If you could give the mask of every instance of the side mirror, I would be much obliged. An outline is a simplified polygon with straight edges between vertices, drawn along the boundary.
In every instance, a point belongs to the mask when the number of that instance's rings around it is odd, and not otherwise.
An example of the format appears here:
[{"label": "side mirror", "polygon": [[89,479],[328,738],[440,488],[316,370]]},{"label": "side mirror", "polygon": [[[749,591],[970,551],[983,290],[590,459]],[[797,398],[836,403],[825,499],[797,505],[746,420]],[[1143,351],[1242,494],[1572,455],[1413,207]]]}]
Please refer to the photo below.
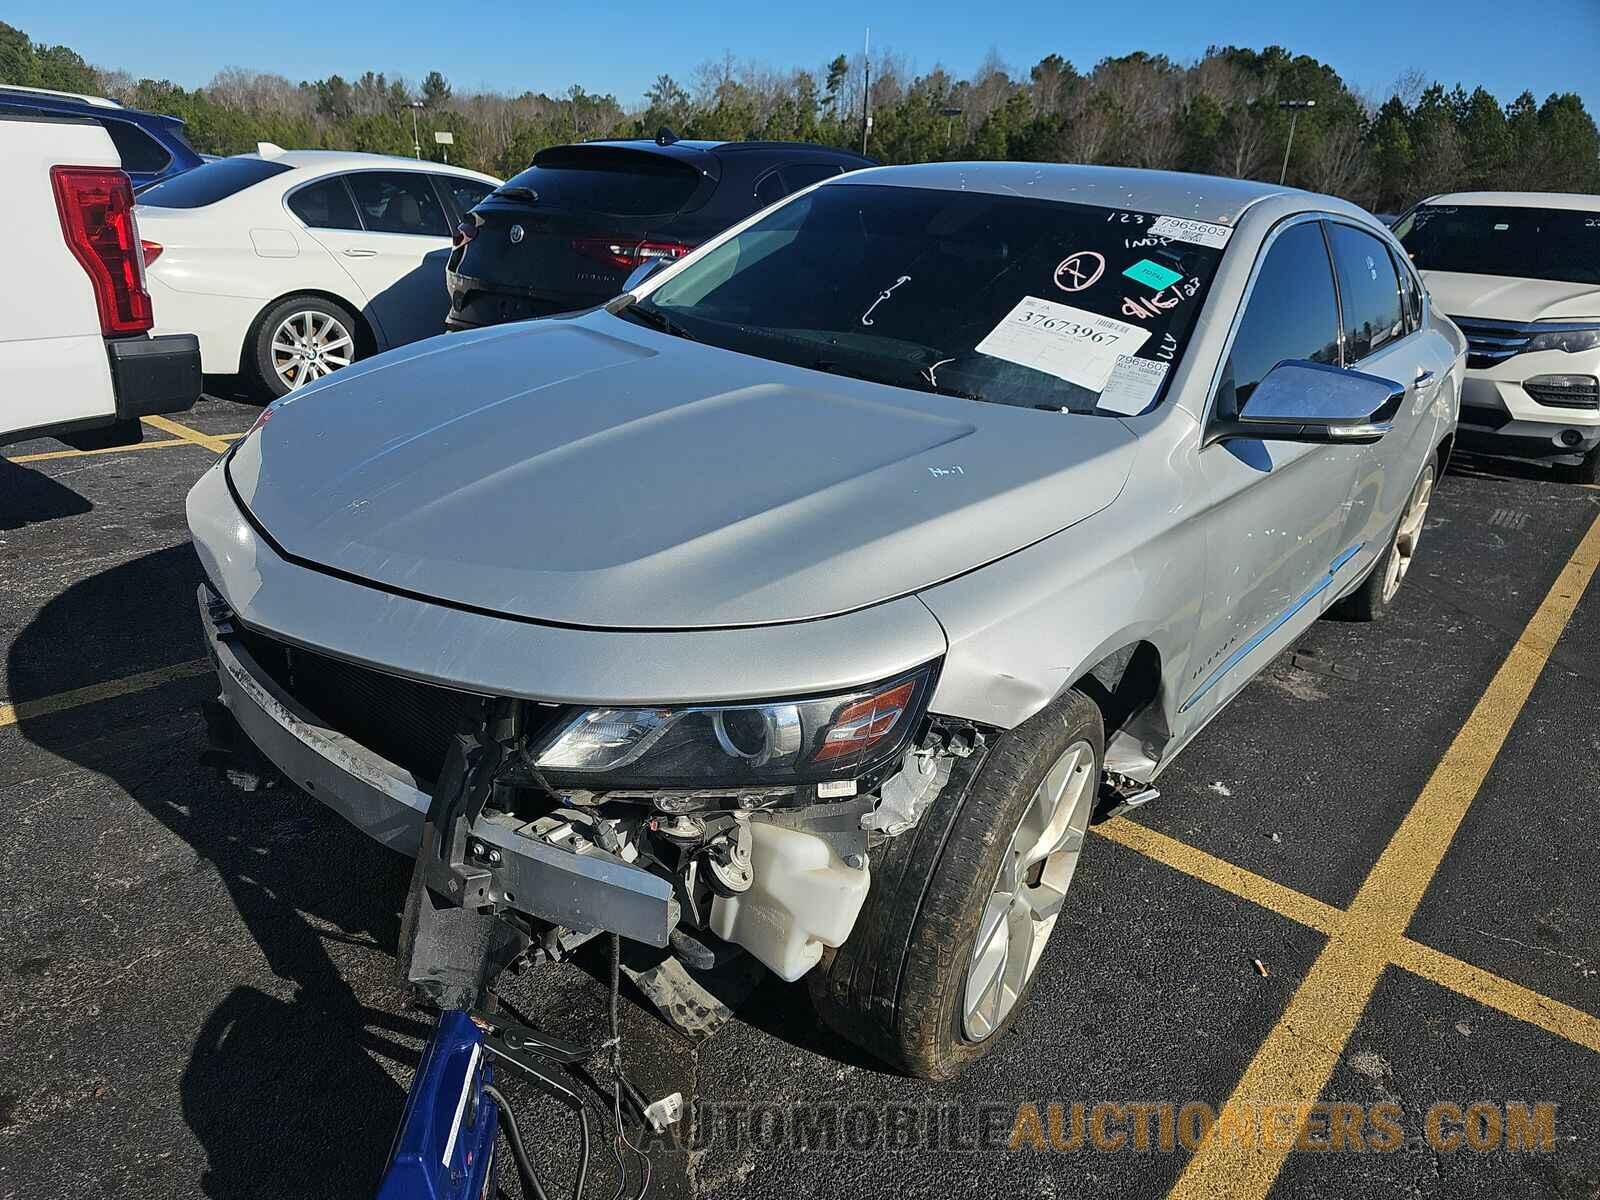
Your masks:
[{"label": "side mirror", "polygon": [[632,270],[625,280],[622,290],[627,293],[644,281],[658,269],[665,264],[666,260],[661,258],[651,258],[642,262]]},{"label": "side mirror", "polygon": [[1377,441],[1393,427],[1393,419],[1405,397],[1404,386],[1377,376],[1303,360],[1287,360],[1278,364],[1258,383],[1235,418],[1219,420],[1208,441],[1242,438],[1324,444],[1369,444]]}]

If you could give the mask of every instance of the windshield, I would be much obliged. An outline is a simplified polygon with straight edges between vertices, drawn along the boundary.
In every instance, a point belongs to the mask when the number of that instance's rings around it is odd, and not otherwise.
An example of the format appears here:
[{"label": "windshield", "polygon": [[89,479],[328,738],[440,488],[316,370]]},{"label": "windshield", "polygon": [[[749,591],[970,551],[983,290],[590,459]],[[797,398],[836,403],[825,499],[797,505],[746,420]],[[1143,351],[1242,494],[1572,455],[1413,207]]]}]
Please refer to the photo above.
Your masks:
[{"label": "windshield", "polygon": [[1507,206],[1421,205],[1397,224],[1394,231],[1419,269],[1600,285],[1600,212]]},{"label": "windshield", "polygon": [[[833,184],[798,198],[714,249],[620,313],[627,318],[708,344],[823,371],[1002,404],[1100,414],[1136,414],[1159,404],[1170,368],[1186,346],[1222,250],[1163,235],[1180,223],[1148,214],[1013,196],[864,184]],[[1228,231],[1204,226],[1220,242]]]}]

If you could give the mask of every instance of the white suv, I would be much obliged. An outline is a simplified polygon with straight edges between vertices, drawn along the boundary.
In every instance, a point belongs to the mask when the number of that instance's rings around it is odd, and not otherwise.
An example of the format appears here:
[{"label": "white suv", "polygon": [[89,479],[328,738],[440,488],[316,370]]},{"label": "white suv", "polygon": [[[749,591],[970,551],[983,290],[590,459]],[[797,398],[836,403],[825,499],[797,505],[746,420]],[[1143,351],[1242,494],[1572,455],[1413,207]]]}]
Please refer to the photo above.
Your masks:
[{"label": "white suv", "polygon": [[1423,201],[1397,222],[1394,231],[1421,272],[1438,309],[1452,317],[1469,339],[1468,373],[1461,400],[1460,444],[1518,457],[1543,459],[1567,466],[1569,476],[1583,482],[1600,482],[1600,196],[1554,193],[1473,192],[1442,195]]}]

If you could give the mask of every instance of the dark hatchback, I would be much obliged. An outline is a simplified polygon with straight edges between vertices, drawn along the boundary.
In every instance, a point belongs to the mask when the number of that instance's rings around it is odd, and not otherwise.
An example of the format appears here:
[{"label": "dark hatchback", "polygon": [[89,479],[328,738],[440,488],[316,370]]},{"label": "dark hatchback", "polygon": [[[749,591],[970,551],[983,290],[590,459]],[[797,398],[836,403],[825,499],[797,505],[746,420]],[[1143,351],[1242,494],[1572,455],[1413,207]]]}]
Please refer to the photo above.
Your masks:
[{"label": "dark hatchback", "polygon": [[814,182],[876,163],[847,151],[801,143],[677,141],[664,132],[656,139],[593,142],[547,148],[536,155],[531,165],[480,203],[457,231],[446,271],[451,308],[446,324],[453,331],[592,307],[617,295],[636,266],[654,260],[674,260],[741,219]]}]

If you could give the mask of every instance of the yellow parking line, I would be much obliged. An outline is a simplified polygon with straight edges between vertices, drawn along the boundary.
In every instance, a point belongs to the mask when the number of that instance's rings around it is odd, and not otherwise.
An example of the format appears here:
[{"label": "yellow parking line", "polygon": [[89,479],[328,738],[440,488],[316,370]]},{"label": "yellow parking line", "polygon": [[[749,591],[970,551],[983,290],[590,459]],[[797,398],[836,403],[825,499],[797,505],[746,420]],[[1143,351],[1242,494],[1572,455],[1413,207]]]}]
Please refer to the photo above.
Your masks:
[{"label": "yellow parking line", "polygon": [[[1596,518],[1484,693],[1358,892],[1337,933],[1329,941],[1236,1085],[1228,1103],[1241,1106],[1283,1103],[1309,1105],[1321,1095],[1385,968],[1399,956],[1406,928],[1510,730],[1600,561],[1600,520]],[[1271,1138],[1244,1148],[1208,1136],[1169,1195],[1184,1200],[1215,1196],[1266,1197],[1290,1151]]]},{"label": "yellow parking line", "polygon": [[0,702],[0,728],[17,724],[21,721],[53,714],[84,705],[120,697],[159,686],[166,683],[207,673],[212,669],[208,659],[201,658],[38,698],[10,703]]},{"label": "yellow parking line", "polygon": [[1330,935],[1340,928],[1345,914],[1332,906],[1124,818],[1119,817],[1093,826],[1094,831],[1125,847],[1302,924]]},{"label": "yellow parking line", "polygon": [[[38,462],[136,451],[200,445],[209,450],[216,448],[191,438],[180,437],[166,440],[141,442],[132,444],[91,449],[68,449],[33,453],[6,458],[4,460],[18,465]],[[215,435],[217,441],[232,442],[245,436],[244,432]]]},{"label": "yellow parking line", "polygon": [[61,459],[101,455],[131,451],[168,448],[196,444],[186,439],[172,439],[152,442],[143,442],[121,446],[115,446],[84,450],[70,449],[34,453],[12,457],[5,460],[17,464],[23,464]]},{"label": "yellow parking line", "polygon": [[145,424],[197,445],[202,446],[220,455],[228,450],[228,442],[219,437],[205,434],[165,417],[159,416],[142,417]]},{"label": "yellow parking line", "polygon": [[1592,1051],[1600,1054],[1600,1019],[1408,938],[1401,938],[1397,950],[1395,964],[1414,974]]}]

